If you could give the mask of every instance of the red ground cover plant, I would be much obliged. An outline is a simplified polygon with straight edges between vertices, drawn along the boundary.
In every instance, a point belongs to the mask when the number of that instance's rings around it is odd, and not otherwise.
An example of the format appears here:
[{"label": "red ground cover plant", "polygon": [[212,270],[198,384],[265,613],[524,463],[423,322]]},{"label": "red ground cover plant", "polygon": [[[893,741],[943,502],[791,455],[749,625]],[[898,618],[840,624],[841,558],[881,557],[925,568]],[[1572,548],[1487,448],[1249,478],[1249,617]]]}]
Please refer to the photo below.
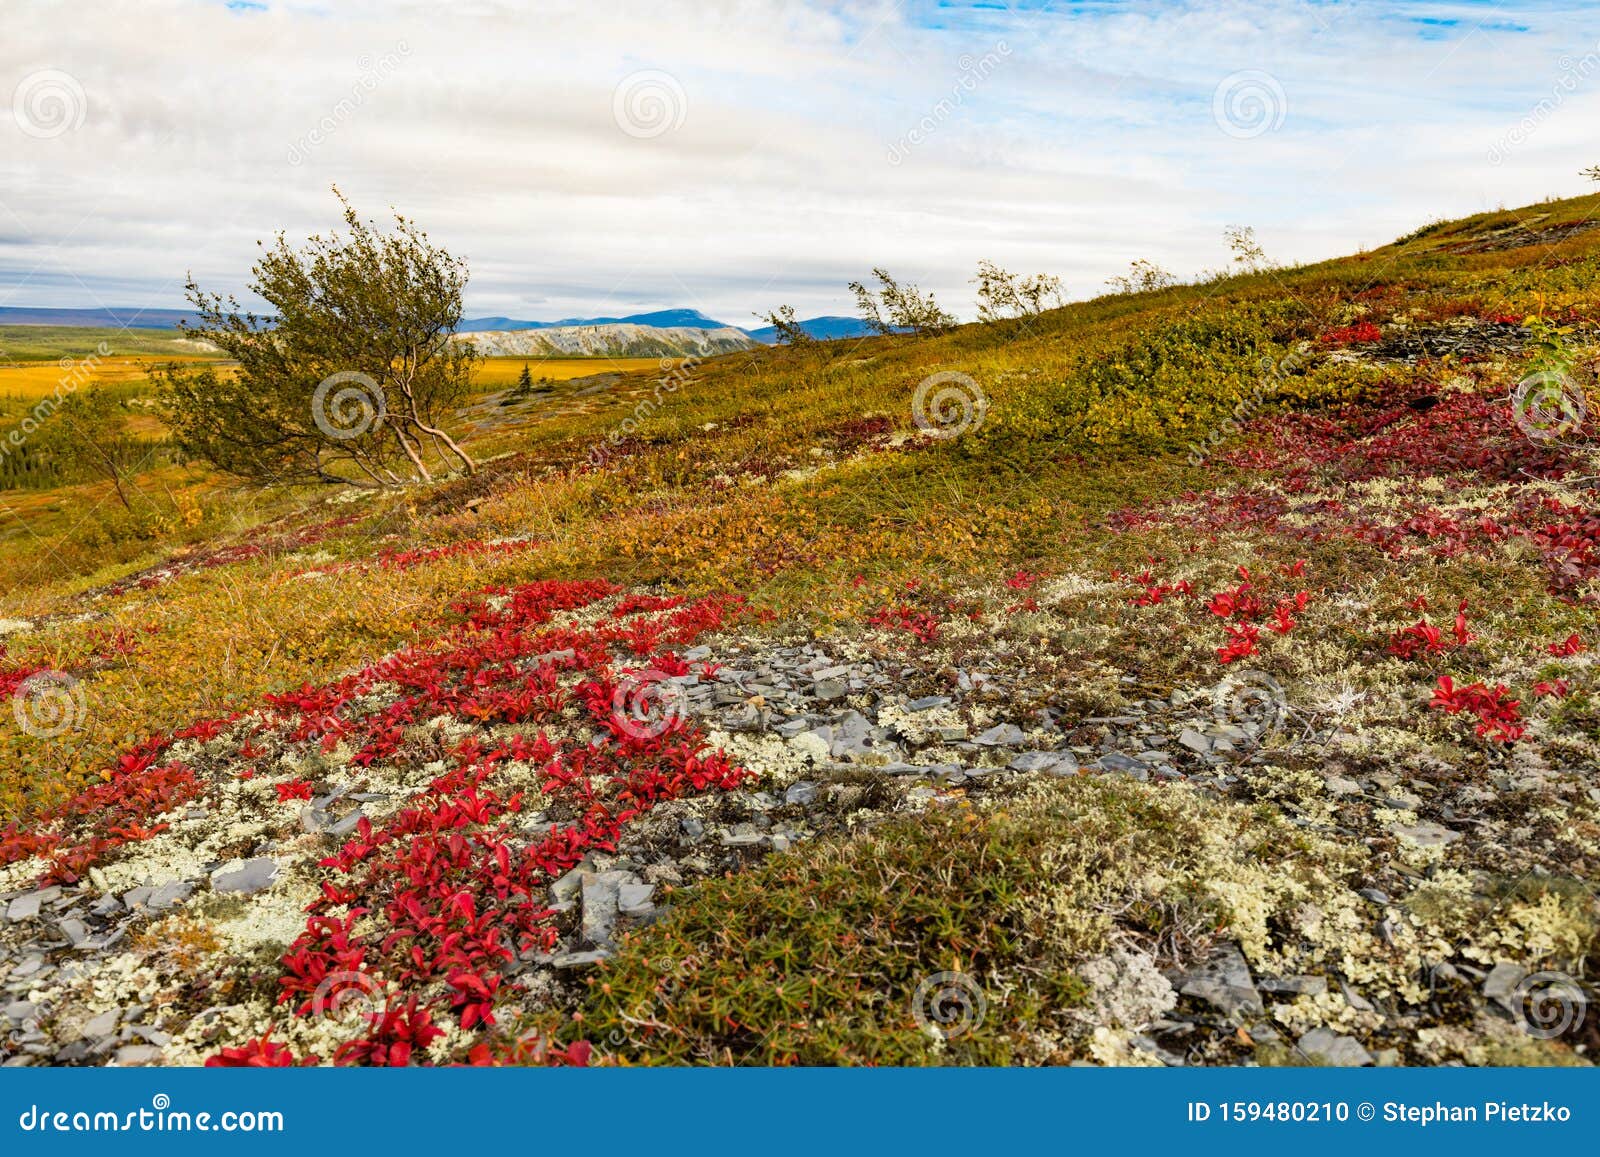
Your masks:
[{"label": "red ground cover plant", "polygon": [[904,603],[880,606],[867,617],[867,624],[907,632],[920,642],[930,643],[938,639],[940,628],[939,619],[929,612],[918,609]]},{"label": "red ground cover plant", "polygon": [[[291,1016],[322,1016],[355,991],[366,1007],[330,1057],[335,1064],[394,1065],[425,1063],[448,1023],[475,1035],[470,1054],[450,1059],[478,1063],[528,1063],[535,1054],[502,1025],[522,994],[506,969],[520,953],[549,951],[558,936],[546,898],[550,884],[593,852],[613,852],[625,825],[665,800],[736,787],[747,779],[684,712],[639,690],[651,680],[693,672],[678,650],[745,613],[740,597],[630,596],[602,615],[556,621],[620,593],[610,582],[544,582],[481,591],[454,604],[458,622],[432,643],[413,646],[329,684],[271,696],[258,714],[207,721],[145,742],[123,756],[106,780],[55,809],[0,831],[0,864],[44,856],[49,880],[71,882],[116,848],[165,829],[154,818],[204,798],[208,785],[187,766],[161,757],[180,737],[211,741],[236,726],[231,775],[254,774],[255,762],[288,745],[311,742],[331,751],[346,743],[352,779],[374,763],[410,766],[439,754],[413,729],[442,715],[477,725],[446,752],[448,769],[381,823],[362,817],[348,842],[322,860],[321,896],[308,907],[305,929],[282,957],[281,1002]],[[222,1066],[280,1066],[296,1060],[272,1030],[241,1046],[221,1048],[207,1063]],[[539,1048],[537,1064],[587,1064],[587,1048]],[[279,802],[309,801],[320,788],[309,779],[274,784]],[[530,830],[522,817],[532,810],[568,817]]]},{"label": "red ground cover plant", "polygon": [[1344,345],[1374,343],[1382,340],[1382,332],[1379,326],[1371,322],[1361,322],[1350,326],[1331,329],[1319,335],[1318,340],[1324,344],[1333,345]]},{"label": "red ground cover plant", "polygon": [[[315,1015],[350,984],[385,994],[383,1010],[367,1013],[368,1032],[341,1045],[332,1059],[339,1064],[404,1064],[439,1035],[437,1020],[449,1016],[464,1030],[495,1028],[498,1009],[518,994],[502,971],[520,953],[548,951],[557,940],[545,896],[550,883],[594,851],[614,851],[622,826],[663,800],[737,786],[746,776],[720,752],[708,752],[699,729],[675,711],[642,723],[625,705],[630,667],[613,667],[613,649],[641,658],[651,671],[690,672],[676,651],[741,610],[742,600],[629,597],[592,627],[547,627],[556,610],[578,609],[613,593],[609,584],[538,583],[466,605],[460,645],[388,664],[383,677],[409,691],[377,715],[349,726],[361,761],[394,758],[403,726],[447,712],[484,722],[554,724],[570,706],[580,707],[607,738],[589,743],[536,731],[493,740],[471,735],[453,751],[455,767],[380,828],[363,818],[353,839],[321,865],[330,871],[302,935],[283,958],[282,998],[297,1016]],[[510,763],[532,764],[538,771],[539,809],[563,800],[578,817],[529,842],[513,820],[530,806],[523,792],[496,789],[497,772]],[[298,693],[291,708],[326,714],[363,685],[357,676],[331,688]],[[377,932],[357,931],[367,914],[381,915]],[[561,673],[579,677],[569,693],[557,678]]]},{"label": "red ground cover plant", "polygon": [[[1203,604],[1206,611],[1223,621],[1226,641],[1215,649],[1218,661],[1224,665],[1258,654],[1262,628],[1286,636],[1299,625],[1295,615],[1304,611],[1311,599],[1310,591],[1298,588],[1291,594],[1262,597],[1264,589],[1284,579],[1298,580],[1304,577],[1307,565],[1304,559],[1283,570],[1283,576],[1257,576],[1243,564],[1237,567],[1238,583],[1213,593]],[[1144,607],[1159,605],[1175,595],[1198,600],[1189,581],[1160,582],[1148,568],[1136,576],[1128,576],[1117,570],[1112,571],[1113,580],[1130,581],[1143,589],[1128,598],[1130,605]]]},{"label": "red ground cover plant", "polygon": [[306,527],[290,534],[273,534],[269,528],[258,528],[238,543],[176,555],[162,566],[120,581],[105,589],[104,594],[115,596],[134,590],[150,590],[182,574],[200,570],[207,570],[274,555],[290,553],[321,542],[334,532],[359,521],[359,516],[343,516]]},{"label": "red ground cover plant", "polygon": [[1387,648],[1389,654],[1408,660],[1423,654],[1433,655],[1446,653],[1470,642],[1477,637],[1469,630],[1466,614],[1468,603],[1463,598],[1448,634],[1428,621],[1425,617],[1416,624],[1397,630],[1391,635]]},{"label": "red ground cover plant", "polygon": [[1519,700],[1510,699],[1508,690],[1503,684],[1490,688],[1480,682],[1457,688],[1450,676],[1441,676],[1429,705],[1450,714],[1469,713],[1480,719],[1475,732],[1481,738],[1488,737],[1509,743],[1521,738],[1527,729],[1520,723]]},{"label": "red ground cover plant", "polygon": [[0,867],[39,855],[48,865],[39,883],[75,883],[95,864],[122,845],[147,839],[167,829],[166,823],[153,822],[156,817],[201,798],[206,787],[185,764],[174,761],[156,766],[168,743],[154,738],[124,754],[103,782],[34,817],[26,826],[15,821],[0,831]]},{"label": "red ground cover plant", "polygon": [[[1121,509],[1108,516],[1107,526],[1118,533],[1165,525],[1213,537],[1250,530],[1308,544],[1353,540],[1370,545],[1389,557],[1492,557],[1513,541],[1532,547],[1545,570],[1552,593],[1570,597],[1600,577],[1600,511],[1591,497],[1569,502],[1538,490],[1537,481],[1569,477],[1585,468],[1577,446],[1530,440],[1517,426],[1505,393],[1452,389],[1383,407],[1354,405],[1321,414],[1294,413],[1258,418],[1244,426],[1243,445],[1209,461],[1207,468],[1260,472],[1267,477],[1228,488],[1186,493],[1176,502]],[[1380,479],[1394,480],[1380,495],[1349,488]],[[1505,483],[1487,504],[1482,490]]]},{"label": "red ground cover plant", "polygon": [[1588,649],[1579,634],[1573,633],[1566,640],[1547,646],[1547,652],[1559,657],[1572,657],[1583,653]]}]

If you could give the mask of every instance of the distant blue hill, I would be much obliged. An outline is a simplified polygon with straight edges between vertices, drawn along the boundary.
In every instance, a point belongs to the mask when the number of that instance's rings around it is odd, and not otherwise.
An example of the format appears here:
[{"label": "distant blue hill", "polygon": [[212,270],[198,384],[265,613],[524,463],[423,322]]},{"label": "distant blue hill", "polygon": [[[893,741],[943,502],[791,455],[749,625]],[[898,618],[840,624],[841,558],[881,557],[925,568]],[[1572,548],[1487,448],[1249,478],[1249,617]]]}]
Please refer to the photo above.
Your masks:
[{"label": "distant blue hill", "polygon": [[[819,340],[833,340],[869,336],[874,332],[859,318],[840,316],[820,316],[799,321],[801,328],[812,337]],[[775,344],[777,336],[776,327],[769,326],[747,330],[751,337],[765,344]]]},{"label": "distant blue hill", "polygon": [[[82,327],[174,328],[180,320],[195,320],[191,310],[121,308],[71,309],[20,307],[0,307],[0,325],[24,325]],[[572,326],[629,323],[659,328],[676,327],[707,329],[723,329],[727,325],[693,309],[670,309],[622,317],[569,318],[551,322],[521,320],[503,317],[465,319],[458,328],[460,332],[537,329]]]},{"label": "distant blue hill", "polygon": [[[190,310],[121,308],[71,309],[19,307],[0,307],[0,325],[174,329],[180,320],[195,320]],[[704,329],[736,328],[694,309],[670,309],[619,317],[566,318],[555,321],[536,321],[499,317],[464,319],[457,328],[461,332],[534,330],[561,327],[626,323],[658,328],[678,327]],[[868,336],[871,332],[861,319],[842,316],[820,316],[800,321],[802,328],[815,339],[828,340]],[[777,331],[771,326],[744,330],[762,344],[774,344]]]},{"label": "distant blue hill", "polygon": [[577,326],[628,323],[660,328],[677,327],[708,329],[726,328],[728,324],[713,319],[695,309],[670,309],[619,317],[567,318],[550,322],[522,320],[500,317],[464,319],[458,327],[458,332],[505,331]]},{"label": "distant blue hill", "polygon": [[193,320],[192,312],[183,310],[120,308],[86,309],[69,309],[18,307],[0,307],[0,325],[21,325],[75,327],[105,327],[159,329],[174,328],[180,320]]}]

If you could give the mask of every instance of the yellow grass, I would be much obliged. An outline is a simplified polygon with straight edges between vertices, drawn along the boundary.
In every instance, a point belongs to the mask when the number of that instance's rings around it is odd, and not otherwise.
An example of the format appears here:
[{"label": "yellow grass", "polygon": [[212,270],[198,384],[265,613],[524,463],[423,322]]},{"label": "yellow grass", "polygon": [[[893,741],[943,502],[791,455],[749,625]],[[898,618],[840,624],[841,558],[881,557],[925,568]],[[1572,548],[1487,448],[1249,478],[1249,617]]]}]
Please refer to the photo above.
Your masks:
[{"label": "yellow grass", "polygon": [[[149,372],[157,364],[148,358],[112,356],[98,359],[73,359],[0,364],[0,399],[18,399],[30,401],[45,398],[60,390],[64,392],[92,383],[118,385],[146,380]],[[162,358],[161,365],[173,360],[186,361],[201,359],[180,359]]]},{"label": "yellow grass", "polygon": [[599,374],[659,369],[660,361],[656,358],[614,358],[601,356],[572,358],[500,357],[487,358],[477,367],[476,384],[481,387],[493,389],[514,385],[525,363],[534,379],[546,378],[559,381]]},{"label": "yellow grass", "polygon": [[[79,386],[91,381],[111,385],[143,381],[155,364],[151,359],[135,357],[105,357],[93,363],[75,362],[66,365],[53,361],[0,364],[0,399],[36,400],[70,387],[75,380]],[[658,369],[659,361],[654,358],[613,358],[603,357],[569,358],[499,357],[484,360],[477,369],[476,385],[491,390],[513,385],[525,363],[533,377],[562,381],[598,374]],[[162,358],[161,365],[173,359]]]}]

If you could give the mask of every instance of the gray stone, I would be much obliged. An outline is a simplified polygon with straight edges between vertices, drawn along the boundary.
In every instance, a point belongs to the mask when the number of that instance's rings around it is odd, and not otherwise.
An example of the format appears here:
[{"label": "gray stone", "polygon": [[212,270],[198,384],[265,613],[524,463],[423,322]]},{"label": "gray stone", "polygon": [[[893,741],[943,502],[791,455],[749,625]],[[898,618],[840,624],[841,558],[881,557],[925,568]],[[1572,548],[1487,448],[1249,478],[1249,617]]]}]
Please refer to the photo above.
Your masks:
[{"label": "gray stone", "polygon": [[1190,728],[1184,728],[1179,736],[1178,741],[1181,745],[1200,754],[1206,754],[1212,749],[1213,741],[1201,733]]},{"label": "gray stone", "polygon": [[705,835],[705,825],[701,820],[690,815],[680,820],[680,829],[685,837],[691,841],[697,841]]},{"label": "gray stone", "polygon": [[326,830],[327,834],[337,837],[344,836],[355,830],[358,826],[365,813],[359,808],[330,825]]},{"label": "gray stone", "polygon": [[34,1003],[23,1000],[17,1000],[7,1005],[4,1010],[4,1016],[12,1022],[19,1025],[33,1017],[37,1011],[37,1007]]},{"label": "gray stone", "polygon": [[75,918],[67,918],[57,921],[57,928],[65,935],[74,947],[81,946],[89,940],[89,929],[82,921]]},{"label": "gray stone", "polygon": [[611,954],[602,948],[593,950],[569,952],[555,955],[549,962],[552,967],[560,970],[564,970],[588,967],[606,959]]},{"label": "gray stone", "polygon": [[1327,990],[1327,982],[1324,977],[1303,975],[1286,977],[1264,977],[1255,982],[1258,990],[1274,995],[1296,996],[1303,995],[1319,995]]},{"label": "gray stone", "polygon": [[193,884],[180,880],[175,880],[164,883],[157,887],[147,901],[147,905],[150,909],[159,911],[172,907],[187,900],[193,890]]},{"label": "gray stone", "polygon": [[1375,1011],[1375,1006],[1360,993],[1339,977],[1338,982],[1341,993],[1350,1007],[1359,1011],[1370,1012]]},{"label": "gray stone", "polygon": [[1374,1064],[1374,1058],[1355,1038],[1335,1033],[1326,1027],[1319,1027],[1308,1032],[1299,1039],[1299,1047],[1302,1053],[1316,1064],[1335,1067],[1359,1067]]},{"label": "gray stone", "polygon": [[735,825],[722,834],[720,843],[726,847],[749,847],[756,846],[762,843],[765,837],[753,824],[745,823],[740,823]]},{"label": "gray stone", "polygon": [[844,698],[848,691],[847,685],[843,680],[837,679],[818,680],[813,686],[812,691],[813,696],[822,701],[836,701]]},{"label": "gray stone", "polygon": [[1019,754],[1013,758],[1008,765],[1010,769],[1023,772],[1045,771],[1054,767],[1063,758],[1062,753],[1034,751]]},{"label": "gray stone", "polygon": [[1512,998],[1517,988],[1528,975],[1526,969],[1514,964],[1501,962],[1495,965],[1483,982],[1482,991],[1485,997],[1509,1009],[1513,1007]]},{"label": "gray stone", "polygon": [[1183,974],[1176,985],[1181,994],[1206,1001],[1229,1017],[1245,1012],[1259,1013],[1264,1010],[1263,1001],[1253,981],[1248,964],[1238,946],[1230,941],[1215,946],[1211,955],[1204,964]]},{"label": "gray stone", "polygon": [[873,727],[858,711],[849,711],[838,721],[826,729],[831,757],[837,759],[853,755],[864,754],[872,750]]},{"label": "gray stone", "polygon": [[622,914],[635,916],[649,914],[655,907],[651,899],[656,885],[648,884],[623,883],[618,888],[618,909]]},{"label": "gray stone", "polygon": [[53,1058],[53,1062],[58,1065],[76,1064],[86,1059],[90,1052],[90,1043],[86,1040],[78,1040],[70,1043],[56,1052]]},{"label": "gray stone", "polygon": [[803,806],[809,805],[816,800],[818,792],[817,784],[807,781],[801,781],[790,785],[785,792],[784,798],[785,804]]},{"label": "gray stone", "polygon": [[964,770],[957,764],[935,764],[929,765],[894,762],[880,766],[877,770],[886,775],[928,777],[946,779],[954,777]]},{"label": "gray stone", "polygon": [[1133,1034],[1129,1039],[1129,1043],[1132,1047],[1153,1057],[1168,1067],[1184,1067],[1186,1063],[1183,1057],[1164,1048],[1152,1038],[1143,1034]]},{"label": "gray stone", "polygon": [[1099,757],[1093,766],[1096,770],[1110,773],[1127,775],[1141,781],[1147,780],[1149,773],[1148,767],[1140,761],[1117,752],[1109,752]]},{"label": "gray stone", "polygon": [[1444,846],[1461,838],[1461,834],[1430,821],[1424,821],[1414,825],[1395,825],[1392,829],[1395,835],[1405,842],[1421,847],[1437,847]]},{"label": "gray stone", "polygon": [[914,712],[921,712],[949,705],[953,701],[947,696],[928,696],[914,700],[906,704],[906,710]]},{"label": "gray stone", "polygon": [[105,893],[91,906],[91,911],[98,916],[106,917],[121,911],[123,907],[120,900],[113,894]]},{"label": "gray stone", "polygon": [[219,871],[210,878],[214,891],[225,893],[254,894],[271,886],[277,878],[278,865],[272,858],[260,857],[243,862],[237,869]]},{"label": "gray stone", "polygon": [[1112,751],[1101,755],[1096,761],[1096,767],[1101,770],[1112,771],[1126,771],[1143,770],[1143,765],[1133,758],[1116,751]]},{"label": "gray stone", "polygon": [[84,1025],[81,1032],[83,1038],[100,1038],[114,1033],[118,1026],[121,1015],[121,1009],[112,1008],[96,1016]]},{"label": "gray stone", "polygon": [[146,1044],[126,1045],[118,1049],[116,1053],[116,1061],[118,1065],[150,1065],[161,1058],[161,1050],[157,1047]]},{"label": "gray stone", "polygon": [[1013,724],[999,724],[973,737],[972,742],[985,746],[1016,746],[1026,741],[1026,736],[1021,728]]},{"label": "gray stone", "polygon": [[634,879],[629,873],[618,871],[585,872],[581,878],[581,907],[580,934],[583,941],[591,947],[608,947],[618,917],[621,885]]},{"label": "gray stone", "polygon": [[7,909],[7,919],[12,922],[19,922],[37,917],[41,909],[42,903],[39,893],[35,892],[27,895],[19,896],[12,900]]},{"label": "gray stone", "polygon": [[576,902],[582,889],[583,878],[588,870],[587,862],[568,871],[551,884],[550,891],[553,902],[559,905],[569,905]]}]

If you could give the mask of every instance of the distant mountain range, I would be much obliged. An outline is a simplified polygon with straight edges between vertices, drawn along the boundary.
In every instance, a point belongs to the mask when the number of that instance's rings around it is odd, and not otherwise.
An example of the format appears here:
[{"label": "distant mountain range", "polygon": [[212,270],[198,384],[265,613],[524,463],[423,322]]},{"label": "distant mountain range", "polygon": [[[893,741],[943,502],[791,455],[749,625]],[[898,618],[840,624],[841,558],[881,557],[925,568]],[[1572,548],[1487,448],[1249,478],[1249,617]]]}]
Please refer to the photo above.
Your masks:
[{"label": "distant mountain range", "polygon": [[[460,333],[561,329],[602,326],[629,325],[660,329],[692,329],[743,332],[760,344],[775,344],[778,330],[771,326],[755,328],[733,326],[709,317],[695,309],[670,309],[621,317],[569,318],[554,322],[526,321],[500,317],[466,319],[457,327]],[[866,336],[873,332],[858,318],[833,315],[825,315],[802,320],[799,325],[814,339],[829,340]]]},{"label": "distant mountain range", "polygon": [[[708,355],[775,343],[777,334],[772,326],[749,329],[728,325],[693,309],[670,309],[619,317],[570,318],[549,322],[493,317],[463,319],[457,332],[472,336],[474,344],[492,356],[569,356],[587,354],[633,357]],[[174,329],[180,320],[194,320],[191,312],[182,310],[121,308],[65,309],[0,306],[0,325],[156,329]],[[849,317],[826,315],[802,320],[799,325],[816,340],[831,340],[864,336],[871,332],[861,320]],[[513,335],[539,333],[540,339],[513,340]]]},{"label": "distant mountain range", "polygon": [[615,357],[703,357],[757,348],[761,345],[743,330],[733,327],[702,327],[660,326],[621,322],[499,330],[460,332],[458,340],[470,343],[486,356],[562,357],[604,355]]},{"label": "distant mountain range", "polygon": [[[805,332],[817,340],[833,340],[869,336],[873,331],[859,318],[831,315],[825,315],[803,320],[798,323]],[[756,340],[764,344],[774,344],[777,338],[776,327],[768,326],[744,331]]]},{"label": "distant mountain range", "polygon": [[180,320],[193,320],[193,312],[182,310],[121,308],[83,309],[66,309],[0,306],[0,325],[156,329],[175,328]]},{"label": "distant mountain range", "polygon": [[622,324],[630,324],[656,328],[689,328],[714,330],[732,328],[726,323],[713,319],[694,309],[671,309],[620,317],[569,318],[551,322],[520,320],[502,317],[463,319],[456,332],[508,331]]}]

